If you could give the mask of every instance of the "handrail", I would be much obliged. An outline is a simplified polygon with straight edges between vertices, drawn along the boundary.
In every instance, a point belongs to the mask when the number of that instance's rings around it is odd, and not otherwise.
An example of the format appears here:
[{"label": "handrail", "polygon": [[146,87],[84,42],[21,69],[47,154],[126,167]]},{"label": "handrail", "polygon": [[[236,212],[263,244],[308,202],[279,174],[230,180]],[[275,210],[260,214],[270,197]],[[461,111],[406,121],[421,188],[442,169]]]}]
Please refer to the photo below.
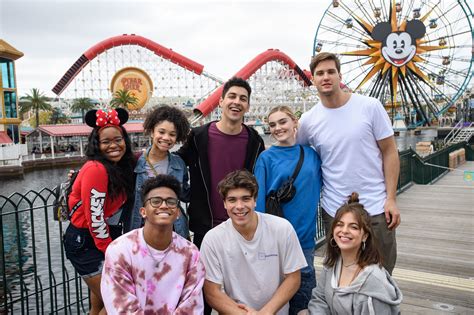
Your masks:
[{"label": "handrail", "polygon": [[451,130],[448,134],[444,139],[443,144],[445,145],[447,144],[455,138],[457,132],[459,132],[462,128],[462,124],[463,126],[464,119],[462,118]]}]

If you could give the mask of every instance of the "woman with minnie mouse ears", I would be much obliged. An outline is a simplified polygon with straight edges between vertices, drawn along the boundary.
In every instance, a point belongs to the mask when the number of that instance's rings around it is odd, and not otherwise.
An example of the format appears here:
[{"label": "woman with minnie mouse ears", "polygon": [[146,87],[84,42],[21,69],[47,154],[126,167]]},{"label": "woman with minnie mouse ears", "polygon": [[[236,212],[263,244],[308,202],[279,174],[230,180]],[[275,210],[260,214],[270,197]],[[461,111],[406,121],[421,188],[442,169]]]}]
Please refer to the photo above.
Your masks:
[{"label": "woman with minnie mouse ears", "polygon": [[91,307],[90,314],[97,314],[102,310],[103,305],[100,293],[100,282],[105,250],[111,241],[122,234],[122,228],[119,221],[121,216],[122,209],[127,200],[133,199],[134,186],[133,184],[135,159],[131,149],[130,139],[123,125],[128,119],[128,114],[126,110],[120,108],[107,112],[100,110],[92,110],[86,113],[85,118],[86,123],[93,128],[88,140],[88,144],[86,152],[87,161],[82,167],[72,187],[72,191],[69,196],[68,203],[70,209],[78,208],[71,215],[70,223],[65,232],[63,240],[66,256],[91,290]]}]

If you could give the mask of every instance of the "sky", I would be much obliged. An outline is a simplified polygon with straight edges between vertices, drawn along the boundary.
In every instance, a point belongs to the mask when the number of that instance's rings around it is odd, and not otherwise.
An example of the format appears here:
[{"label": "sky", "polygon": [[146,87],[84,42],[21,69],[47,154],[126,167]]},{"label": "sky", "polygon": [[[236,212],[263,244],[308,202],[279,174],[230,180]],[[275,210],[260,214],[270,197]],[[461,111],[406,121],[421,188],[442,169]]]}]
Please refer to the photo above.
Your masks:
[{"label": "sky", "polygon": [[229,78],[260,53],[270,48],[277,49],[287,54],[302,68],[307,69],[311,57],[314,38],[318,25],[327,7],[331,4],[331,0],[280,0],[257,1],[243,0],[234,1],[230,0],[173,0],[113,0],[57,0],[0,0],[0,38],[24,53],[24,56],[16,61],[17,85],[19,96],[25,95],[33,88],[38,88],[48,96],[55,96],[51,90],[66,71],[85,51],[97,43],[110,37],[125,34],[135,34],[145,37],[177,52],[203,65],[205,71],[224,79]]}]

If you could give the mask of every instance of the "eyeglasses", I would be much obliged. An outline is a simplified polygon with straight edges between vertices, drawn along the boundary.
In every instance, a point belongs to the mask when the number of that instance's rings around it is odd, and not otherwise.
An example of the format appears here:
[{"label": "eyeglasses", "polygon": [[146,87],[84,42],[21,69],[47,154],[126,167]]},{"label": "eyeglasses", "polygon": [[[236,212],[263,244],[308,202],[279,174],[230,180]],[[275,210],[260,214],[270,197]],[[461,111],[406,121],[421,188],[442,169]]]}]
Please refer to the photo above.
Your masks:
[{"label": "eyeglasses", "polygon": [[161,197],[151,197],[146,200],[145,199],[144,205],[149,201],[152,206],[156,208],[160,207],[164,200],[168,207],[176,207],[178,204],[178,200],[179,199],[170,197],[165,199]]},{"label": "eyeglasses", "polygon": [[111,140],[109,139],[99,140],[100,145],[109,146],[113,143],[117,145],[121,145],[123,143],[124,139],[123,137],[116,137]]}]

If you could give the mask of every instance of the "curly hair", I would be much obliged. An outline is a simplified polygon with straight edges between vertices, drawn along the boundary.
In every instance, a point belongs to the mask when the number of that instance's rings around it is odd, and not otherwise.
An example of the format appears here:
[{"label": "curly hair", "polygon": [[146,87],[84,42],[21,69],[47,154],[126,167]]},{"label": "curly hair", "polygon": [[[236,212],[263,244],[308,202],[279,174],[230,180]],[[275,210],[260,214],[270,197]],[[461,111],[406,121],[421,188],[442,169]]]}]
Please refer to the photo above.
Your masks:
[{"label": "curly hair", "polygon": [[164,174],[160,174],[155,177],[153,177],[145,181],[143,185],[141,190],[142,196],[142,200],[145,201],[149,192],[154,189],[162,187],[166,187],[170,189],[178,196],[180,195],[181,191],[181,186],[178,180],[173,176]]},{"label": "curly hair", "polygon": [[150,112],[147,115],[143,124],[145,134],[149,135],[153,134],[154,129],[156,125],[164,121],[172,122],[175,128],[177,137],[176,140],[178,142],[184,142],[187,136],[190,129],[190,124],[188,120],[182,111],[175,107],[163,104],[156,107]]},{"label": "curly hair", "polygon": [[124,155],[119,162],[115,164],[108,160],[103,154],[100,149],[99,136],[99,127],[94,128],[89,136],[87,148],[85,153],[87,157],[87,160],[94,160],[103,164],[106,169],[108,176],[108,191],[111,197],[113,198],[125,192],[129,201],[133,197],[134,187],[134,181],[129,179],[134,179],[135,158],[131,148],[131,142],[127,132],[123,126],[116,126],[120,128],[126,145],[126,150]]},{"label": "curly hair", "polygon": [[359,203],[358,194],[354,191],[349,198],[348,202],[338,209],[332,223],[330,233],[326,239],[329,241],[326,247],[326,257],[323,264],[329,267],[333,267],[336,263],[341,254],[341,249],[337,246],[332,246],[331,243],[334,242],[334,230],[343,215],[347,213],[352,213],[359,226],[364,233],[367,234],[367,238],[365,242],[365,248],[360,247],[358,254],[358,265],[362,268],[368,265],[375,264],[382,265],[382,258],[372,226],[370,216],[362,204]]}]

